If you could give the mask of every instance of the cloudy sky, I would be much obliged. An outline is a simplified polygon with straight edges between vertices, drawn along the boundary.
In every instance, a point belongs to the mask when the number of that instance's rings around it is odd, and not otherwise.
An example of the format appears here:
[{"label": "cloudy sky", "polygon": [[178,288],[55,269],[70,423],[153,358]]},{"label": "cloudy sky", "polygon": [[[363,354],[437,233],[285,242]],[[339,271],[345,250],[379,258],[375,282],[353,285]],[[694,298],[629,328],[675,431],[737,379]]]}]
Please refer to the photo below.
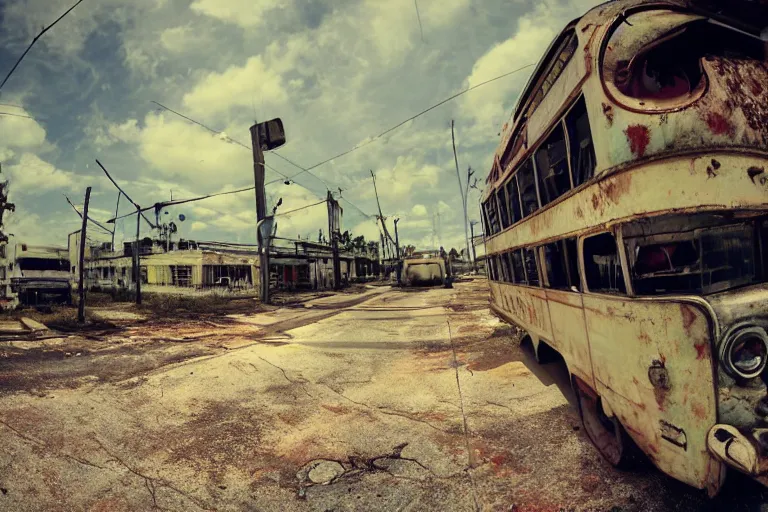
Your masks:
[{"label": "cloudy sky", "polygon": [[[0,115],[0,162],[17,212],[6,217],[7,230],[20,241],[66,245],[67,233],[79,229],[79,220],[63,195],[81,205],[86,186],[92,186],[91,217],[103,220],[113,217],[117,192],[95,163],[97,157],[138,204],[189,197],[253,185],[253,169],[250,151],[156,106],[159,102],[250,146],[248,127],[257,119],[283,118],[288,142],[278,153],[305,167],[345,151],[460,90],[536,61],[562,26],[597,3],[589,0],[418,0],[421,30],[413,0],[86,0],[37,42],[0,93],[0,111],[34,118]],[[271,205],[282,197],[281,212],[311,204],[342,188],[343,229],[379,240],[374,215],[376,206],[369,170],[375,171],[383,214],[400,217],[400,241],[429,249],[436,231],[438,245],[463,247],[462,209],[451,145],[450,120],[455,119],[458,157],[462,174],[471,165],[483,185],[502,127],[533,67],[469,92],[356,151],[299,176],[288,186],[279,181],[266,188]],[[255,241],[255,200],[252,191],[174,207],[164,218],[186,217],[179,230],[183,238],[251,243]],[[4,76],[38,31],[65,11],[74,0],[0,1],[0,75]],[[278,218],[278,235],[316,238],[319,227],[328,229],[325,207],[319,206]],[[271,153],[266,155],[267,164],[283,174],[292,175],[300,170]],[[134,236],[135,220],[118,221],[117,241]],[[470,218],[478,219],[479,191],[471,190],[469,201]],[[93,229],[93,240],[109,239]],[[267,181],[281,177],[268,169]],[[123,200],[120,213],[131,211]]]}]

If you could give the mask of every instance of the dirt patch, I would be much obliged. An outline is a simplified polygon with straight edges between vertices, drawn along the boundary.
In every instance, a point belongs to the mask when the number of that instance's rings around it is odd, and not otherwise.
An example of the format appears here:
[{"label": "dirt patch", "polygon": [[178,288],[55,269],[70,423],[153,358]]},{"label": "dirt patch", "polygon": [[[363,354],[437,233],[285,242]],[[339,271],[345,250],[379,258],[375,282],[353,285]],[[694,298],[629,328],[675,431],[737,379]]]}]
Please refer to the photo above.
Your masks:
[{"label": "dirt patch", "polygon": [[135,377],[160,367],[184,361],[196,357],[217,353],[213,348],[203,346],[171,345],[160,342],[137,343],[98,350],[92,350],[92,343],[81,340],[64,347],[47,348],[24,350],[5,348],[0,350],[0,394],[22,391],[37,393],[53,389],[64,388],[74,389],[89,383],[104,382],[117,382]]}]

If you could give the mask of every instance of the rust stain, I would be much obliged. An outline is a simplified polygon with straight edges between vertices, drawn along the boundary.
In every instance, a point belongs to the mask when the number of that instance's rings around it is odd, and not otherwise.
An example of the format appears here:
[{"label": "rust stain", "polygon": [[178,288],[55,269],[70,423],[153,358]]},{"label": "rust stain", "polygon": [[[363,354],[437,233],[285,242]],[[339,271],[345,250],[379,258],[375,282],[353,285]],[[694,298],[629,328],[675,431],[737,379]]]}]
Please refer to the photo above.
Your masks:
[{"label": "rust stain", "polygon": [[664,411],[664,403],[668,390],[654,387],[654,393],[655,399],[659,408],[659,410]]},{"label": "rust stain", "polygon": [[608,104],[603,102],[602,105],[602,111],[606,118],[609,126],[612,126],[614,117],[612,106]]},{"label": "rust stain", "polygon": [[733,135],[734,129],[730,121],[718,112],[708,112],[706,118],[706,122],[711,132],[716,135]]},{"label": "rust stain", "polygon": [[690,329],[692,325],[696,319],[696,315],[693,309],[689,305],[685,304],[681,304],[680,307],[684,329],[689,336],[691,335]]},{"label": "rust stain", "polygon": [[647,126],[639,124],[628,126],[624,133],[625,133],[632,153],[641,158],[645,153],[647,147],[650,142],[650,134]]},{"label": "rust stain", "polygon": [[694,415],[701,420],[705,420],[707,416],[706,410],[704,406],[698,403],[694,403],[691,407],[691,409]]},{"label": "rust stain", "polygon": [[600,199],[597,194],[593,194],[591,200],[593,209],[597,211],[601,203]]},{"label": "rust stain", "polygon": [[765,168],[754,166],[747,168],[747,173],[753,184],[755,184],[755,178],[759,175],[764,173],[764,169]]},{"label": "rust stain", "polygon": [[644,344],[649,345],[653,342],[652,341],[649,335],[645,332],[641,332],[639,336],[638,335],[639,338]]},{"label": "rust stain", "polygon": [[580,219],[583,218],[584,214],[582,209],[581,206],[577,206],[575,211],[574,213],[576,217]]},{"label": "rust stain", "polygon": [[707,357],[708,353],[707,346],[708,348],[708,343],[704,342],[699,344],[694,344],[694,348],[696,349],[697,353],[697,360],[703,360]]}]

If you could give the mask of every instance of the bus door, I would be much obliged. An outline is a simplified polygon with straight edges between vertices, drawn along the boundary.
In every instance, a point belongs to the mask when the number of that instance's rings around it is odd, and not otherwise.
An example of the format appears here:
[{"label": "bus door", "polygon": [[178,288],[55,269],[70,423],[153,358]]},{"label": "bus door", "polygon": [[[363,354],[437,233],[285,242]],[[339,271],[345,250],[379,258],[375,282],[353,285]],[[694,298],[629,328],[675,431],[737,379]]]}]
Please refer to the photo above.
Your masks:
[{"label": "bus door", "polygon": [[539,248],[539,256],[546,288],[546,295],[551,323],[552,339],[547,341],[566,359],[570,372],[594,387],[590,355],[578,268],[578,255],[576,239],[570,238],[547,244]]}]

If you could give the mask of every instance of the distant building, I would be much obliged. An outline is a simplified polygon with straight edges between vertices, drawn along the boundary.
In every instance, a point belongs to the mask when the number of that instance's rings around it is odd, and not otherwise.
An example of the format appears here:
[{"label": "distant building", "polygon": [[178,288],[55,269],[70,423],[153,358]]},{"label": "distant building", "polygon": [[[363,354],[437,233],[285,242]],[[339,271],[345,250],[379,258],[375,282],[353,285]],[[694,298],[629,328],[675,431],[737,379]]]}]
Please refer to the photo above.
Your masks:
[{"label": "distant building", "polygon": [[[170,243],[146,238],[139,243],[140,259],[139,278],[146,291],[152,291],[155,287],[164,288],[245,290],[259,287],[259,262],[258,255],[255,249],[226,244],[202,243],[182,240]],[[119,250],[114,250],[109,243],[90,248],[90,256],[85,263],[85,280],[88,289],[112,290],[121,289],[133,290],[136,286],[136,277],[133,271],[133,255],[135,244],[128,242]],[[80,241],[73,233],[70,237],[70,252]],[[78,280],[77,265],[72,265],[73,280]]]}]

